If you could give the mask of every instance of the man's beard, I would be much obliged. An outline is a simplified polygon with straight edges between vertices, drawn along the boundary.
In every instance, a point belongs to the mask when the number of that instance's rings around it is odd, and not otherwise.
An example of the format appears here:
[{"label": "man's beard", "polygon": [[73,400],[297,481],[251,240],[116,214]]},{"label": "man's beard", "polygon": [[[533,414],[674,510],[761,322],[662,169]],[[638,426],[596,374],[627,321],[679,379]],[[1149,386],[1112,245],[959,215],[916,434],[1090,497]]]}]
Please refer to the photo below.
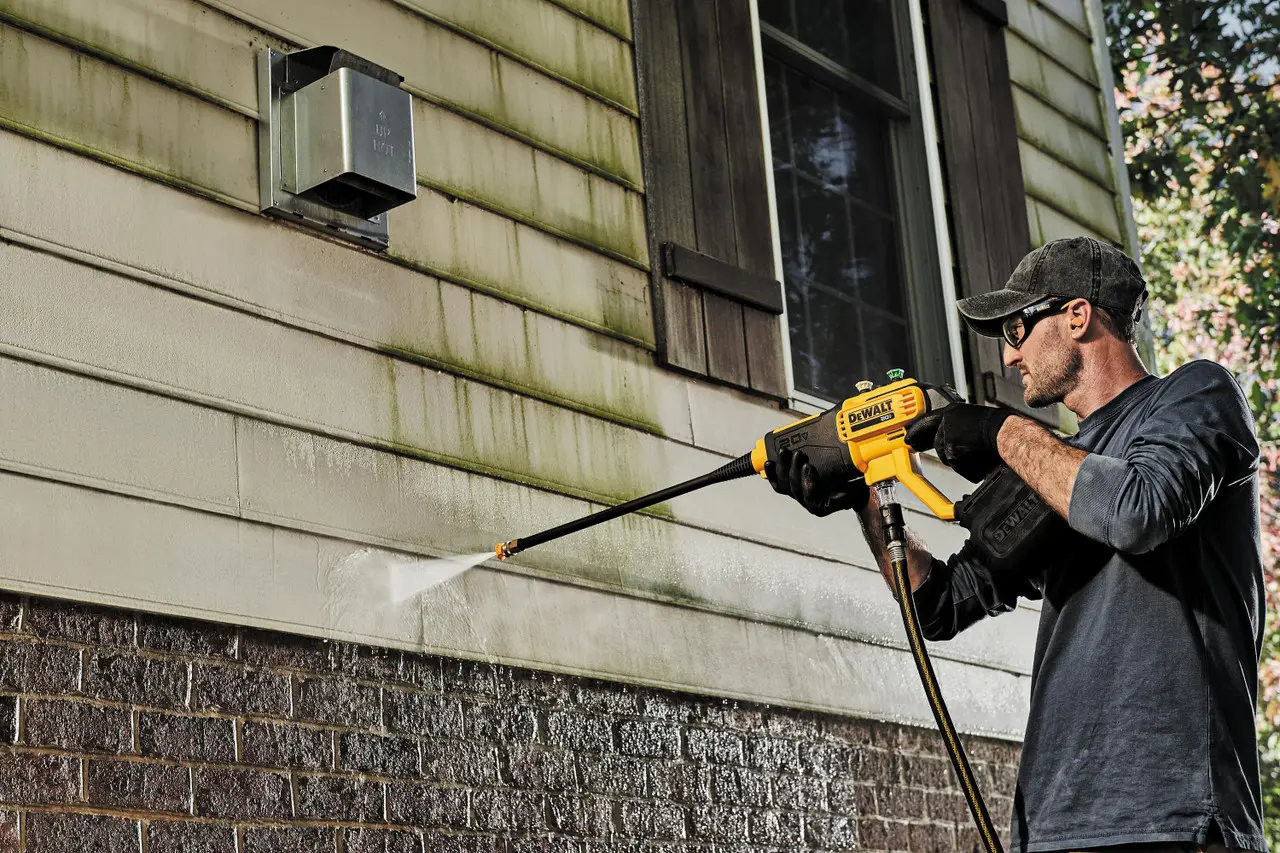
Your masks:
[{"label": "man's beard", "polygon": [[1023,377],[1025,389],[1024,398],[1027,405],[1034,408],[1039,408],[1063,401],[1066,395],[1076,388],[1083,365],[1083,359],[1078,349],[1063,346],[1061,350],[1068,350],[1056,359],[1049,353],[1044,353],[1044,359],[1049,365],[1044,371],[1038,372],[1033,382],[1029,383],[1027,375]]}]

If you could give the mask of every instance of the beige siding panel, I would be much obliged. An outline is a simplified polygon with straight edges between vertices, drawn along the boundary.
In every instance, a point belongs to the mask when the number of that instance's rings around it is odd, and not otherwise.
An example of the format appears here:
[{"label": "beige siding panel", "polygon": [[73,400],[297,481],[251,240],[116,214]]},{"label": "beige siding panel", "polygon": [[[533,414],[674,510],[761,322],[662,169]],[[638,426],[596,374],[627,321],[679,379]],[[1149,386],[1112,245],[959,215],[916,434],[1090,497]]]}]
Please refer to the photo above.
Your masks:
[{"label": "beige siding panel", "polygon": [[1113,240],[1121,240],[1118,218],[1113,194],[1027,143],[1019,140],[1019,151],[1028,194]]},{"label": "beige siding panel", "polygon": [[[570,494],[619,500],[636,496],[718,467],[726,457],[324,338],[14,246],[0,250],[8,274],[0,284],[7,311],[0,317],[0,348],[12,355],[366,446],[398,450],[471,470]],[[823,523],[787,501],[779,501],[757,477],[735,486],[719,486],[714,501],[707,494],[682,498],[657,511],[698,527],[845,562],[861,552],[869,563],[864,545],[851,545],[847,528]],[[932,544],[954,535],[953,526],[937,522],[920,526]],[[361,510],[379,516],[399,499],[387,493]]]},{"label": "beige siding panel", "polygon": [[628,39],[632,38],[632,26],[629,0],[546,0],[571,11],[595,23],[609,31]]},{"label": "beige siding panel", "polygon": [[[378,447],[394,449],[563,492],[613,501],[634,497],[721,465],[725,457],[566,409],[170,292],[15,246],[0,249],[7,273],[0,286],[7,310],[0,318],[0,346],[13,355],[69,368],[231,411]],[[690,523],[750,536],[769,529],[772,516],[762,504],[734,508],[701,500],[681,505]],[[832,528],[816,527],[818,544],[835,557],[846,552],[845,538]]]},{"label": "beige siding panel", "polygon": [[1006,30],[1006,40],[1012,81],[1041,99],[1073,120],[1096,133],[1100,139],[1106,140],[1106,128],[1102,117],[1099,90],[1046,57],[1034,46],[1012,31]]},{"label": "beige siding panel", "polygon": [[257,210],[256,123],[243,116],[200,101],[163,84],[123,70],[0,23],[0,125],[92,155],[149,176],[192,189],[244,209]]},{"label": "beige siding panel", "polygon": [[[0,71],[0,123],[254,211],[258,210],[256,122],[181,93],[169,87],[11,27],[0,24]],[[641,195],[425,102],[415,100],[419,180],[588,245],[598,237],[608,242],[599,247],[643,267],[647,258]],[[455,159],[446,163],[445,150]]]},{"label": "beige siding panel", "polygon": [[428,272],[461,281],[480,289],[582,324],[590,328],[608,331],[652,349],[655,340],[647,274],[634,266],[568,242],[531,227],[428,189],[420,189],[417,200],[388,214],[392,239],[388,254]]},{"label": "beige siding panel", "polygon": [[492,0],[486,4],[471,0],[396,0],[401,4],[455,27],[484,42],[521,58],[537,67],[586,89],[634,113],[639,110],[631,44],[546,0]]},{"label": "beige siding panel", "polygon": [[1079,125],[1069,120],[1059,112],[1019,87],[1013,86],[1013,99],[1019,136],[1043,151],[1056,157],[1108,189],[1114,191],[1114,177],[1111,167],[1111,157],[1106,143]]},{"label": "beige siding panel", "polygon": [[1036,0],[1008,0],[1009,27],[1030,41],[1042,52],[1095,86],[1099,82],[1091,41],[1078,30],[1044,9]]},{"label": "beige siding panel", "polygon": [[674,456],[692,458],[700,470],[721,457],[481,384],[186,297],[18,247],[0,249],[8,274],[0,286],[8,309],[0,320],[0,342],[33,359],[45,354],[60,363],[90,367],[114,378],[230,410],[284,421],[337,436],[407,450],[588,495],[625,497],[651,490]]},{"label": "beige siding panel", "polygon": [[648,262],[648,246],[645,231],[643,196],[513,139],[491,132],[460,116],[417,99],[414,116],[415,153],[421,182],[521,220],[646,266]]},{"label": "beige siding panel", "polygon": [[[474,310],[444,319],[438,302],[466,300],[466,290],[303,231],[244,214],[18,135],[0,131],[0,162],[12,163],[26,179],[0,183],[0,226],[158,276],[205,294],[223,296],[241,307],[331,333],[343,333],[366,345],[391,347],[452,361],[458,366],[621,414],[668,410],[657,401],[676,397],[681,416],[658,420],[677,437],[689,434],[684,380],[653,367],[650,356],[492,297],[475,295]],[[648,283],[643,273],[460,203],[450,203],[428,191],[409,207],[420,212],[435,202],[438,215],[423,215],[416,229],[397,229],[398,237],[432,238],[441,232],[485,237],[475,248],[445,246],[454,270],[489,245],[518,244],[536,268],[525,276],[517,262],[489,277],[529,288],[521,301],[652,344],[652,328],[647,301]],[[596,373],[578,369],[587,357],[600,359]],[[674,388],[661,391],[652,377],[666,377]],[[537,344],[539,357],[531,358],[524,348]],[[79,203],[86,196],[100,200],[93,207]],[[502,223],[509,228],[495,233],[491,223]]]},{"label": "beige siding panel", "polygon": [[1055,239],[1079,236],[1087,236],[1101,241],[1110,242],[1110,238],[1069,218],[1053,208],[1033,198],[1028,198],[1029,213],[1034,222],[1033,232],[1039,235],[1038,246]]},{"label": "beige siding panel", "polygon": [[[343,572],[357,546],[341,540],[274,529],[253,523],[28,478],[0,475],[0,523],[9,534],[0,538],[0,575],[6,588],[124,607],[139,607],[177,615],[539,668],[709,694],[929,725],[929,712],[905,651],[563,585],[481,568],[398,604],[372,594],[377,581]],[[1029,697],[1029,677],[939,658],[936,666],[958,725],[963,731],[1017,737],[1023,728]]]},{"label": "beige siding panel", "polygon": [[[235,515],[242,512],[299,529],[339,531],[356,540],[412,546],[412,550],[481,550],[483,546],[452,539],[473,524],[497,540],[542,523],[545,512],[587,512],[582,502],[532,493],[531,500],[517,498],[521,511],[510,510],[510,500],[489,501],[487,492],[456,489],[474,478],[467,474],[244,419],[234,431],[231,415],[0,357],[0,390],[28,411],[5,414],[0,442],[0,469]],[[584,553],[558,546],[542,550],[542,570],[558,577],[772,621],[854,637],[894,637],[897,614],[877,572],[784,553],[652,518],[615,530],[599,529]],[[950,655],[1024,671],[1030,642],[1012,655],[999,653],[995,636],[978,632],[949,647]],[[647,549],[628,547],[624,557],[601,561],[599,548],[620,536]],[[1031,631],[1034,617],[1028,610],[1002,622],[1000,629]],[[572,564],[562,563],[566,556],[586,559]],[[670,548],[653,547],[669,539]]]},{"label": "beige siding panel", "polygon": [[1091,29],[1088,22],[1085,4],[1082,0],[1038,0],[1042,5],[1075,27],[1084,35],[1091,37]]},{"label": "beige siding panel", "polygon": [[0,357],[0,399],[7,401],[0,409],[0,466],[23,473],[49,472],[77,483],[163,500],[178,498],[190,506],[235,512],[238,502],[234,416],[20,361]]},{"label": "beige siding panel", "polygon": [[[182,281],[253,302],[253,287],[294,285],[303,304],[318,297],[316,288],[299,272],[322,262],[328,274],[355,264],[372,277],[365,286],[380,294],[378,276],[390,276],[408,291],[425,286],[387,272],[368,255],[351,251],[348,245],[319,240],[310,233],[235,213],[19,135],[0,131],[0,161],[15,164],[27,180],[0,183],[0,225],[163,275],[173,272]],[[649,347],[654,345],[647,276],[637,269],[462,202],[451,202],[432,190],[422,188],[416,201],[392,213],[392,256],[433,273],[465,281],[482,290],[578,324]],[[415,351],[410,332],[387,343]],[[235,282],[221,272],[243,263],[248,267]],[[92,209],[79,201],[88,194],[102,201]],[[186,239],[191,232],[205,236],[200,242]],[[588,405],[593,396],[585,393],[580,402]],[[274,269],[276,276],[259,274]],[[602,341],[591,346],[609,348]]]},{"label": "beige siding panel", "polygon": [[283,47],[282,42],[191,0],[148,0],[144,3],[114,0],[85,3],[80,0],[0,0],[0,18],[61,40],[67,41],[174,84],[254,118],[258,117],[256,66],[250,54],[266,46]]},{"label": "beige siding panel", "polygon": [[[156,279],[168,286],[371,347],[394,349],[439,360],[441,365],[622,417],[650,423],[670,437],[735,456],[767,430],[794,419],[793,415],[735,392],[692,381],[655,366],[649,355],[548,317],[420,275],[302,231],[249,216],[15,134],[0,132],[0,161],[11,163],[28,180],[0,183],[0,226],[11,241],[23,234]],[[578,256],[598,263],[578,268],[530,249],[531,231],[508,239],[523,246],[521,257],[538,260],[529,276],[512,279],[543,291],[522,294],[618,327],[622,317],[650,331],[644,274],[576,249]],[[429,235],[448,230],[468,235],[483,231],[483,223],[462,219],[447,229],[427,227],[428,216],[414,234]],[[484,211],[438,200],[444,212],[466,210],[493,221]],[[634,289],[623,287],[631,279],[613,279],[614,273],[636,276]],[[92,207],[77,203],[86,195],[100,200]],[[423,196],[409,208],[422,211]],[[494,245],[505,245],[506,237],[493,237]]]},{"label": "beige siding panel", "polygon": [[[209,0],[212,4],[282,37],[303,45],[336,44],[404,75],[404,85],[430,99],[454,107],[483,122],[511,130],[522,137],[639,187],[642,183],[638,128],[635,118],[387,0]],[[486,14],[495,13],[486,3]],[[628,58],[619,54],[614,61]]]}]

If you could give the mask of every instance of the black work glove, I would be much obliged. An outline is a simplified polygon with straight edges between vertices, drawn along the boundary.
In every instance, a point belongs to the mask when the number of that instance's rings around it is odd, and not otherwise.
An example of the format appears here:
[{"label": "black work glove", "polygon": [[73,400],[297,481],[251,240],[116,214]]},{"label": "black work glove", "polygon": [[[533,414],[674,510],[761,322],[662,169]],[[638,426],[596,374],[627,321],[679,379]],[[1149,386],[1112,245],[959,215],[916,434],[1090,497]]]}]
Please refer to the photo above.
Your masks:
[{"label": "black work glove", "polygon": [[1002,463],[997,446],[997,437],[1003,422],[1014,413],[1006,409],[963,403],[954,403],[935,413],[924,416],[908,427],[905,437],[906,442],[917,451],[934,449],[942,462],[972,482],[980,482]]},{"label": "black work glove", "polygon": [[823,482],[803,451],[782,450],[776,463],[766,462],[765,473],[776,492],[793,497],[813,515],[822,517],[841,510],[852,510],[859,511],[867,505],[871,493],[864,478],[838,483]]}]

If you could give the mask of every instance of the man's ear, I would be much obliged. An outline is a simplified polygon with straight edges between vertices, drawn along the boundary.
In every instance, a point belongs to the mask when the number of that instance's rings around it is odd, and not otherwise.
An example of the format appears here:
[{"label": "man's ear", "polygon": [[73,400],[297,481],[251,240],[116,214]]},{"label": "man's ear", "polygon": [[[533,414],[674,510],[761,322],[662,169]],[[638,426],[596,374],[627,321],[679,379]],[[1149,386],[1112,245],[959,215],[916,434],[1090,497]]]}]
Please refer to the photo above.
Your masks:
[{"label": "man's ear", "polygon": [[1073,339],[1081,340],[1089,334],[1093,317],[1093,310],[1091,305],[1087,300],[1079,299],[1069,305],[1065,311],[1067,316],[1068,332]]}]

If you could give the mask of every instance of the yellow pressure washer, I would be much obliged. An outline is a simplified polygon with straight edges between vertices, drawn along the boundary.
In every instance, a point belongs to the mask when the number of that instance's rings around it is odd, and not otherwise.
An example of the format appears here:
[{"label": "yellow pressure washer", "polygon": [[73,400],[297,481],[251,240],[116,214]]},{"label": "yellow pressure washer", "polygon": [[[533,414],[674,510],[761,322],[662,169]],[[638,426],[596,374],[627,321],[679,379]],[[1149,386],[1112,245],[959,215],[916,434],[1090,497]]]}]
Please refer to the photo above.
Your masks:
[{"label": "yellow pressure washer", "polygon": [[894,590],[908,639],[908,643],[933,714],[987,853],[1004,853],[940,690],[923,638],[910,587],[907,565],[905,525],[894,482],[902,482],[938,519],[955,519],[955,505],[921,475],[917,453],[905,440],[908,425],[963,399],[951,387],[930,385],[903,376],[902,370],[889,370],[887,385],[877,386],[868,380],[857,383],[858,394],[827,410],[768,432],[752,451],[707,474],[535,534],[495,545],[499,561],[532,547],[714,484],[757,474],[765,476],[765,462],[776,461],[783,450],[802,451],[825,482],[842,483],[862,478],[876,491],[894,577]]}]

